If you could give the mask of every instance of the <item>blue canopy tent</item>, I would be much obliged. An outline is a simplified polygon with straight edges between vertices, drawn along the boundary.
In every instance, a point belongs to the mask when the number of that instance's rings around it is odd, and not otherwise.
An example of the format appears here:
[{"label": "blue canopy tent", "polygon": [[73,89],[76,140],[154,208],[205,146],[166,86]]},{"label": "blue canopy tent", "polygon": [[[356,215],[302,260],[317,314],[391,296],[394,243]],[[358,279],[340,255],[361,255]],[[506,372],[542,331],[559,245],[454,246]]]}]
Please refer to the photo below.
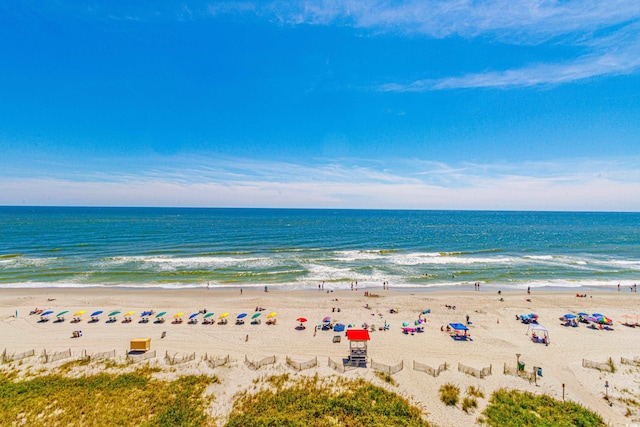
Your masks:
[{"label": "blue canopy tent", "polygon": [[449,326],[453,331],[450,336],[455,340],[470,340],[471,342],[472,338],[469,335],[468,331],[469,331],[468,327],[463,324],[459,323],[450,323]]}]

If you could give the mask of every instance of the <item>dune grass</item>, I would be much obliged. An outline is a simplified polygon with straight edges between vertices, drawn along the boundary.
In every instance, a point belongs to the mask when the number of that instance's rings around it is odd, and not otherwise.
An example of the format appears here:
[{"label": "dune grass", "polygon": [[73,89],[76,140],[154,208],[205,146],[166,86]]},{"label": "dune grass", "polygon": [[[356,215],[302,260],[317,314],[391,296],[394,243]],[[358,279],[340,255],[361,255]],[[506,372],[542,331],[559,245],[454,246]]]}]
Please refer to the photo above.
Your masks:
[{"label": "dune grass", "polygon": [[421,411],[410,405],[408,401],[396,394],[375,386],[361,379],[355,380],[334,379],[335,383],[330,384],[315,377],[308,377],[291,382],[288,387],[264,388],[254,394],[246,392],[239,394],[227,423],[226,427],[255,426],[304,426],[315,427],[340,425],[345,427],[356,426],[429,426],[421,417]]},{"label": "dune grass", "polygon": [[96,375],[71,378],[58,372],[29,379],[18,379],[16,373],[0,372],[0,425],[55,425],[76,426],[99,425],[174,426],[214,426],[213,420],[206,417],[205,410],[210,398],[202,397],[208,384],[218,381],[216,377],[198,376],[182,376],[173,381],[165,381],[152,378],[153,369],[141,368],[132,372],[115,374],[103,373]]},{"label": "dune grass", "polygon": [[484,417],[478,420],[492,427],[545,427],[549,426],[560,427],[593,427],[606,425],[602,418],[597,414],[576,403],[570,402],[562,402],[545,395],[535,395],[531,393],[512,390],[500,389],[493,393],[488,406],[483,412]]}]

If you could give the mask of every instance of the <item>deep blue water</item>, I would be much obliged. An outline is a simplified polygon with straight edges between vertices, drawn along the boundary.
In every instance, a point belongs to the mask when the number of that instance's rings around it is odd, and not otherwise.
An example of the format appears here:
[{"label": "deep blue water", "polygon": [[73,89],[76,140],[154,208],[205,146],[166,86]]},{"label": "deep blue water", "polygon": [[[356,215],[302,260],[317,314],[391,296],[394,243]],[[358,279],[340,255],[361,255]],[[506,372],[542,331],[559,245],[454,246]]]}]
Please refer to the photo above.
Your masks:
[{"label": "deep blue water", "polygon": [[265,209],[105,208],[0,207],[0,287],[72,287],[93,286],[164,287],[229,286],[274,286],[312,289],[324,280],[326,288],[347,288],[356,280],[361,288],[379,286],[386,280],[393,287],[459,286],[478,281],[489,287],[579,287],[627,285],[640,281],[640,213],[622,213],[344,210]]}]

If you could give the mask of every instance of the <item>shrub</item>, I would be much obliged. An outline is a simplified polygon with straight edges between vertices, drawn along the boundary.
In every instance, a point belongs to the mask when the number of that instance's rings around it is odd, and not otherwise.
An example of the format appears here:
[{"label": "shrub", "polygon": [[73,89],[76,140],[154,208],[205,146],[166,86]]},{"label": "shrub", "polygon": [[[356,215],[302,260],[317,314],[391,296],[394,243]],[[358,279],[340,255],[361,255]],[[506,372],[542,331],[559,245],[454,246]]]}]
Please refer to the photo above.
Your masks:
[{"label": "shrub", "polygon": [[459,399],[460,389],[456,386],[452,384],[448,383],[441,386],[439,390],[440,400],[448,406],[455,406],[458,402]]},{"label": "shrub", "polygon": [[463,399],[462,406],[462,410],[468,413],[470,410],[478,408],[478,404],[476,399],[471,397],[466,397]]},{"label": "shrub", "polygon": [[478,420],[492,427],[514,427],[525,426],[530,427],[563,426],[598,427],[602,427],[606,425],[601,417],[597,414],[576,403],[570,402],[561,402],[547,395],[535,395],[528,392],[500,389],[493,393],[488,406],[483,412],[484,417]]}]

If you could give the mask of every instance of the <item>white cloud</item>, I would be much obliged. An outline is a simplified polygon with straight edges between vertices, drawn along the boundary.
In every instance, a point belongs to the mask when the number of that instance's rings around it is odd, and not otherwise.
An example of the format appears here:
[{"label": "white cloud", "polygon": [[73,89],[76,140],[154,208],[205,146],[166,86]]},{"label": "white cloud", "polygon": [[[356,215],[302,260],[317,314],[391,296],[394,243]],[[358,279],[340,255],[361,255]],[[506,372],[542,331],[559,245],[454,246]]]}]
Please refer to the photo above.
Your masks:
[{"label": "white cloud", "polygon": [[76,175],[72,179],[62,176],[17,179],[13,177],[0,178],[0,205],[89,205],[144,206],[373,208],[422,209],[475,209],[640,211],[640,171],[637,167],[638,159],[600,161],[582,160],[502,165],[482,164],[451,165],[415,160],[411,162],[387,162],[383,171],[376,162],[343,163],[336,161],[315,166],[251,161],[242,159],[206,160],[210,164],[217,164],[216,168],[203,166],[205,160],[187,170],[179,166],[185,161],[195,165],[194,159],[176,159],[172,168],[156,167],[153,171],[139,174],[124,173],[103,177],[92,173],[80,181]]},{"label": "white cloud", "polygon": [[427,78],[410,82],[393,82],[382,85],[378,90],[400,92],[484,87],[489,88],[524,87],[561,84],[601,76],[617,75],[635,72],[640,68],[640,2],[633,0],[613,0],[605,2],[597,0],[571,1],[545,0],[526,1],[499,0],[493,1],[461,0],[419,0],[400,2],[392,1],[325,0],[321,1],[284,1],[264,2],[233,4],[217,3],[211,9],[213,14],[250,11],[256,15],[291,25],[301,24],[349,26],[373,31],[400,34],[420,34],[435,38],[458,36],[471,39],[478,37],[514,45],[535,45],[550,43],[581,47],[588,52],[572,58],[566,58],[558,63],[524,64],[517,68],[502,70],[491,70],[439,79]]}]

